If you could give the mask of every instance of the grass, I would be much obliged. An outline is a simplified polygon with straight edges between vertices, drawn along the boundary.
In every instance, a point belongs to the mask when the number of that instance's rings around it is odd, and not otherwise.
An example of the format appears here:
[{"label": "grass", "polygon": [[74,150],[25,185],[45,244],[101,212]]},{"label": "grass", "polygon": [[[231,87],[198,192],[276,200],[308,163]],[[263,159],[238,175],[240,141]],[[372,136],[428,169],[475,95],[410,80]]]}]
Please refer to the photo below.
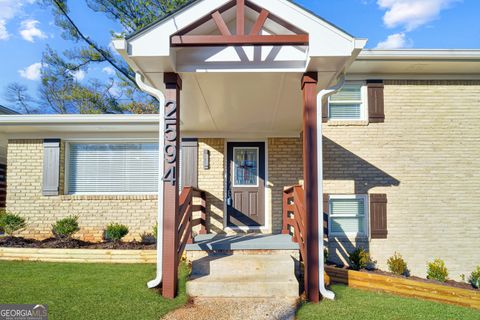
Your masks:
[{"label": "grass", "polygon": [[299,320],[316,319],[340,320],[373,319],[379,320],[383,319],[394,320],[448,320],[453,319],[472,320],[476,320],[480,319],[480,312],[477,310],[433,302],[409,298],[405,298],[387,294],[370,292],[354,289],[341,285],[334,285],[332,288],[336,295],[336,301],[323,301],[318,304],[304,304],[298,311],[297,316]]},{"label": "grass", "polygon": [[0,304],[47,304],[49,308],[49,319],[87,319],[91,320],[100,319],[104,320],[113,319],[158,319],[163,315],[174,309],[183,306],[187,301],[185,286],[188,268],[184,263],[180,266],[179,296],[173,300],[163,299],[156,290],[150,290],[146,288],[147,281],[153,279],[155,274],[155,265],[83,264],[20,262],[0,262]]}]

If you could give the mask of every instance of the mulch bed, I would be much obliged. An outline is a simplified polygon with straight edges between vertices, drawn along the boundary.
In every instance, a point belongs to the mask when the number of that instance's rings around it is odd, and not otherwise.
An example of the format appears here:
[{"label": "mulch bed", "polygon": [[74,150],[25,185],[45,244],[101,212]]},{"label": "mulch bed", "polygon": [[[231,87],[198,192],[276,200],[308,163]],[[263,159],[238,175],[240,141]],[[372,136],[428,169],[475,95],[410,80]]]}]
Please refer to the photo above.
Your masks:
[{"label": "mulch bed", "polygon": [[126,242],[107,242],[97,243],[82,241],[77,239],[61,240],[54,238],[50,238],[43,240],[37,240],[18,237],[7,237],[3,238],[0,238],[0,247],[19,248],[47,248],[80,249],[109,249],[132,250],[156,250],[156,244],[137,242],[138,241]]},{"label": "mulch bed", "polygon": [[[475,288],[468,283],[451,280],[447,280],[446,282],[441,282],[436,280],[430,279],[421,278],[416,276],[403,276],[388,272],[377,269],[369,270],[364,269],[360,270],[355,270],[360,272],[376,274],[392,277],[417,281],[421,282],[441,285],[458,288],[472,290],[477,291],[479,290]],[[342,269],[349,270],[353,270],[351,268],[344,266],[340,266],[333,264],[329,264],[327,265]]]}]

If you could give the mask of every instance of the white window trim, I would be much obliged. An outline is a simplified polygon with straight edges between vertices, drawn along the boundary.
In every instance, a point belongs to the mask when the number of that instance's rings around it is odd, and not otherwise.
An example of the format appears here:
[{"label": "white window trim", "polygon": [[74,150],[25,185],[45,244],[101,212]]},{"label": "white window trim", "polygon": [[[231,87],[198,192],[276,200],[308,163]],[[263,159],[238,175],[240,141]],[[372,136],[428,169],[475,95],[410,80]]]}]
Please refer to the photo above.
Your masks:
[{"label": "white window trim", "polygon": [[[358,238],[369,238],[369,224],[368,195],[364,194],[357,194],[353,195],[329,195],[329,199],[328,204],[329,208],[328,221],[328,237],[335,237]],[[364,227],[365,233],[332,233],[331,230],[332,221],[331,204],[332,199],[363,199],[364,203]],[[350,214],[352,215],[338,215],[333,217],[358,217],[358,215]]]},{"label": "white window trim", "polygon": [[158,139],[105,139],[107,140],[99,139],[91,139],[87,140],[79,139],[72,139],[65,142],[64,167],[64,195],[75,196],[122,196],[157,195],[158,192],[94,192],[70,192],[68,188],[69,184],[69,170],[70,152],[70,148],[71,144],[127,144],[158,143]]},{"label": "white window trim", "polygon": [[[328,111],[328,121],[342,122],[367,121],[368,119],[368,87],[365,81],[347,81],[344,85],[361,85],[361,100],[354,101],[360,103],[360,118],[330,118],[330,106],[331,102],[330,101],[331,97],[328,98],[327,113]],[[340,104],[342,103],[347,104],[354,102],[353,99],[349,101],[335,101],[333,104],[337,103]]]},{"label": "white window trim", "polygon": [[[232,183],[233,187],[246,188],[258,188],[259,186],[259,179],[258,177],[260,168],[259,165],[259,148],[257,147],[234,147],[233,150],[233,167],[234,165],[233,171],[233,175],[232,179],[233,179]],[[256,184],[254,185],[240,185],[235,183],[236,179],[235,160],[235,153],[237,149],[241,149],[256,150],[256,157],[257,171]]]}]

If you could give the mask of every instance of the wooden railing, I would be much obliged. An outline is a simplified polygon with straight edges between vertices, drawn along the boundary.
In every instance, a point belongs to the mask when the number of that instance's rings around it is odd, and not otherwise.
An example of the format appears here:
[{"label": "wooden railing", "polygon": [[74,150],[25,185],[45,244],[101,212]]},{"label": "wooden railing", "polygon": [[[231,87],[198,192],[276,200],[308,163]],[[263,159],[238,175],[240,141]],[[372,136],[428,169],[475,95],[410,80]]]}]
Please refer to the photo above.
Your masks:
[{"label": "wooden railing", "polygon": [[307,256],[306,253],[306,213],[304,203],[305,199],[303,187],[299,185],[296,185],[285,189],[283,193],[283,220],[282,233],[292,235],[292,240],[299,244],[301,259],[305,262]]},{"label": "wooden railing", "polygon": [[[195,226],[201,226],[198,234],[205,234],[209,233],[207,211],[206,192],[193,187],[184,187],[179,198],[179,206],[178,219],[179,223],[177,229],[179,242],[177,246],[177,252],[176,263],[179,264],[184,251],[187,244],[193,243],[193,236],[192,231]],[[201,213],[199,218],[193,219],[193,213],[197,212]],[[200,203],[196,204],[194,199],[198,199]]]}]

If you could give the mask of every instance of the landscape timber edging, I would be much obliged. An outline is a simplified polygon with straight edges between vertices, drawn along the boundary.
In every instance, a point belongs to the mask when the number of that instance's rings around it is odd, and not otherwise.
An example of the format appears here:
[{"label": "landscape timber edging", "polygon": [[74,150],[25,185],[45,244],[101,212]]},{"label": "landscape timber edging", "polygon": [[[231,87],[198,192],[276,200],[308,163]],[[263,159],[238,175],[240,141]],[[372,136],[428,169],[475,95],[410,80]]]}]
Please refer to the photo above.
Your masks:
[{"label": "landscape timber edging", "polygon": [[331,281],[335,283],[347,284],[349,287],[374,291],[379,291],[409,297],[419,298],[433,301],[452,304],[471,308],[480,309],[480,290],[469,290],[440,284],[424,282],[410,279],[372,273],[343,269],[330,266],[326,266],[325,271]]},{"label": "landscape timber edging", "polygon": [[54,262],[89,263],[108,263],[131,264],[143,263],[147,264],[152,263],[156,263],[156,250],[127,250],[105,249],[60,249],[38,248],[12,248],[0,247],[0,260],[7,261],[31,261]]}]

